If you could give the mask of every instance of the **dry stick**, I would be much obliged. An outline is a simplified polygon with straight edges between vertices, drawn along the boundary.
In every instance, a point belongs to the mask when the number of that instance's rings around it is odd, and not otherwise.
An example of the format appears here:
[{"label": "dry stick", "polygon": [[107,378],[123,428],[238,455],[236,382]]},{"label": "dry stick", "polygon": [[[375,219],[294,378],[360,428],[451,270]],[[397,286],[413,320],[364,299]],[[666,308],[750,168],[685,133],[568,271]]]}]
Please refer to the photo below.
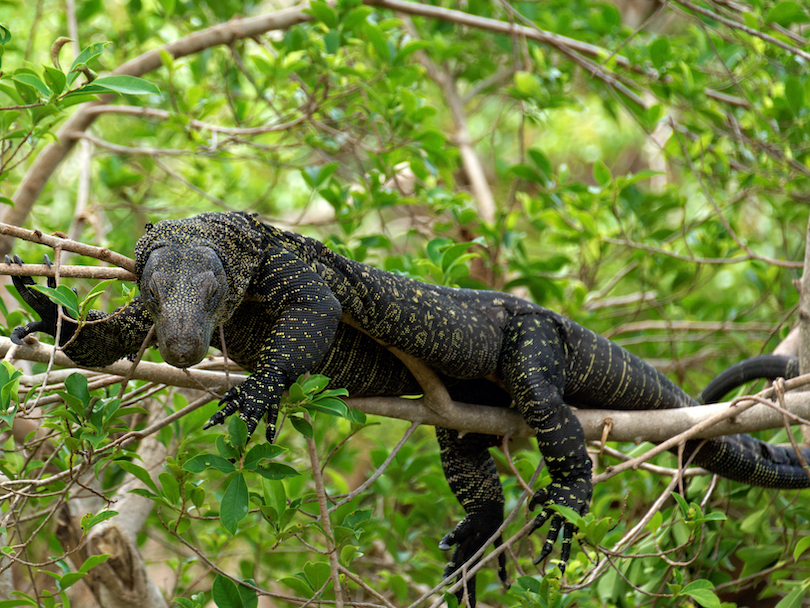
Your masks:
[{"label": "dry stick", "polygon": [[[229,135],[242,136],[261,134],[281,131],[290,129],[304,122],[307,117],[303,116],[280,124],[268,125],[246,128],[226,127],[193,119],[189,120],[186,126],[196,129]],[[88,112],[94,115],[107,114],[119,114],[168,120],[180,114],[173,114],[168,111],[147,107],[120,105],[102,105],[90,108]]]},{"label": "dry stick", "polygon": [[353,499],[364,491],[374,483],[385,471],[410,437],[421,424],[419,421],[414,421],[406,431],[403,436],[386,459],[373,475],[360,486],[334,505],[328,510],[330,513],[339,508]]},{"label": "dry stick", "polygon": [[[611,55],[606,49],[534,27],[521,26],[511,23],[494,19],[481,17],[457,10],[438,7],[421,3],[401,0],[364,0],[364,4],[388,9],[395,11],[449,22],[477,29],[495,32],[511,36],[517,36],[543,43],[563,51],[572,51],[600,59],[605,59]],[[616,54],[613,58],[618,66],[625,68],[633,67],[627,58]],[[653,70],[647,73],[653,75]]]},{"label": "dry stick", "polygon": [[[321,515],[320,520],[323,529],[334,589],[337,608],[342,608],[344,603],[342,586],[340,580],[338,559],[336,553],[335,537],[332,529],[324,484],[320,468],[320,462],[315,442],[311,437],[305,436],[312,468],[312,474]],[[305,412],[304,416],[311,425],[311,418]]]},{"label": "dry stick", "polygon": [[[595,484],[610,478],[621,472],[636,467],[642,462],[653,456],[683,444],[686,440],[696,438],[700,432],[709,428],[721,421],[739,414],[755,405],[759,400],[755,398],[751,399],[743,397],[734,400],[726,411],[721,412],[697,424],[693,428],[660,443],[655,447],[642,455],[619,465],[610,468],[600,475],[594,476],[593,480]],[[775,393],[772,388],[762,392]]]},{"label": "dry stick", "polygon": [[[61,277],[65,278],[104,279],[114,279],[128,281],[135,281],[136,277],[133,273],[123,268],[113,267],[74,265],[62,265],[59,272]],[[11,276],[37,276],[52,277],[57,273],[54,267],[49,267],[43,264],[10,264],[0,263],[0,275]]]},{"label": "dry stick", "polygon": [[162,156],[178,156],[193,155],[197,156],[201,155],[201,151],[189,148],[185,149],[154,148],[148,147],[135,147],[125,146],[106,141],[84,132],[77,131],[64,134],[69,138],[88,141],[100,148],[114,152],[118,154],[129,155]]},{"label": "dry stick", "polygon": [[[161,66],[160,51],[168,52],[172,57],[177,58],[195,54],[213,46],[231,44],[237,40],[256,36],[274,29],[285,29],[302,22],[310,20],[311,16],[303,12],[307,4],[302,5],[251,18],[233,20],[195,33],[151,51],[123,64],[111,73],[141,76]],[[39,154],[14,195],[15,207],[6,209],[3,217],[8,223],[16,225],[22,224],[51,174],[71,150],[77,140],[67,134],[84,133],[97,118],[93,108],[115,98],[111,95],[102,95],[98,101],[85,104],[65,123],[58,135],[58,143],[50,144]],[[416,3],[391,0],[374,1],[366,0],[367,4],[398,11],[430,17],[536,40],[569,52],[573,51],[602,58],[608,56],[607,51],[595,46],[534,28],[521,27],[491,19],[484,19],[461,12],[438,8]],[[617,66],[632,67],[625,57],[614,56]],[[7,242],[2,245],[0,253],[7,253],[9,246]]]},{"label": "dry stick", "polygon": [[[229,574],[209,558],[196,547],[180,535],[171,530],[168,526],[164,526],[166,530],[197,556],[213,571],[229,579],[237,584],[257,592],[257,594],[293,603],[304,605],[308,605],[312,602],[312,598],[308,600],[275,592],[268,591]],[[357,608],[384,608],[378,604],[374,604],[367,602],[351,602]],[[331,605],[336,603],[335,601],[325,600],[319,600],[320,604]]]},{"label": "dry stick", "polygon": [[[679,482],[678,476],[674,476],[663,493],[661,493],[653,504],[634,526],[613,546],[611,552],[617,552],[623,547],[630,544],[644,529],[655,513],[659,511]],[[583,589],[596,581],[609,564],[602,562],[593,570],[581,585]]]},{"label": "dry stick", "polygon": [[810,53],[782,41],[776,38],[749,27],[743,24],[721,16],[707,9],[697,6],[686,0],[673,0],[678,4],[688,9],[724,24],[728,27],[739,30],[764,41],[775,45],[792,54],[797,55],[807,61],[810,60]]},{"label": "dry stick", "polygon": [[[676,468],[666,467],[643,462],[637,468],[647,471],[659,476],[666,477],[676,477],[679,475],[685,478],[687,477],[711,475],[714,474],[700,467],[691,467],[685,470],[680,470]],[[603,444],[595,442],[591,442],[591,447],[597,447],[605,454],[623,462],[631,459],[624,452]]]},{"label": "dry stick", "polygon": [[340,571],[346,576],[371,595],[383,602],[389,608],[396,608],[390,601],[378,592],[359,577],[343,566],[339,564]]},{"label": "dry stick", "polygon": [[[167,52],[175,59],[195,54],[215,46],[232,44],[236,41],[254,37],[275,29],[287,29],[292,26],[312,19],[311,15],[304,13],[307,2],[297,6],[254,17],[235,19],[194,33],[156,49],[151,50],[123,64],[113,71],[111,75],[123,75],[140,76],[162,67],[161,52]],[[22,225],[51,175],[72,149],[77,140],[64,134],[87,131],[97,117],[89,111],[94,107],[115,99],[115,95],[100,95],[98,101],[83,104],[64,124],[57,136],[58,141],[45,147],[28,170],[13,197],[15,206],[3,209],[2,219],[9,224]],[[8,253],[9,243],[0,244],[0,254]]]},{"label": "dry stick", "polygon": [[[504,552],[513,544],[534,530],[534,517],[513,536],[494,549],[485,557],[482,556],[488,548],[503,532],[516,516],[521,506],[529,497],[532,493],[523,491],[514,508],[495,532],[482,546],[479,550],[470,557],[466,564],[470,564],[480,558],[479,562],[467,570],[464,578],[449,587],[447,591],[452,593],[456,591],[481,569]],[[458,574],[454,574],[412,604],[407,608],[414,608],[431,595],[435,593],[448,583],[450,578]],[[538,467],[534,474],[529,482],[529,486],[533,487],[536,482],[542,467]],[[433,603],[430,608],[437,608],[442,603],[443,598]]]},{"label": "dry stick", "polygon": [[[481,161],[474,148],[468,125],[468,121],[463,102],[458,92],[455,80],[448,71],[439,67],[424,51],[417,51],[417,57],[429,76],[443,90],[445,101],[450,111],[455,130],[455,142],[459,150],[464,170],[467,175],[482,220],[488,223],[494,223],[496,212],[496,204]],[[405,22],[408,33],[414,38],[418,38],[418,33],[409,17]]]},{"label": "dry stick", "polygon": [[620,334],[636,332],[669,330],[676,331],[698,331],[721,332],[765,332],[772,331],[773,325],[761,323],[744,322],[740,323],[723,321],[716,322],[696,321],[670,321],[650,320],[648,321],[629,322],[617,326],[604,334],[604,337],[611,339]]},{"label": "dry stick", "polygon": [[[130,271],[134,278],[135,262],[129,258],[104,247],[97,247],[67,238],[46,235],[38,230],[29,230],[13,225],[0,222],[0,234],[46,245],[52,247],[98,259],[115,265]],[[44,276],[55,276],[56,269],[54,268],[52,273],[45,271]]]}]

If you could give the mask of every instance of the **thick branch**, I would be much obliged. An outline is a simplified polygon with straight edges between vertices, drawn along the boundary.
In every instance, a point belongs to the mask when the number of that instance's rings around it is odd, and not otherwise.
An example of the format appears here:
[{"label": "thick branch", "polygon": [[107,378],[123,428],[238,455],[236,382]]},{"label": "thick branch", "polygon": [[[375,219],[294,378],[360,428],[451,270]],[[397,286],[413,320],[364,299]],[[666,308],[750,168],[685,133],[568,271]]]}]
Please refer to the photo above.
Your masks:
[{"label": "thick branch", "polygon": [[[388,397],[348,398],[349,405],[365,413],[408,420],[430,425],[437,425],[468,432],[530,437],[535,435],[515,410],[450,402],[452,407],[447,414],[441,415],[433,412],[417,400]],[[609,420],[613,425],[607,440],[660,442],[692,428],[703,421],[728,409],[728,404],[714,404],[706,406],[669,410],[647,411],[579,410],[574,413],[582,424],[588,439],[601,439],[603,428]],[[217,393],[225,392],[227,386],[224,373],[192,369],[185,371],[164,364],[142,362],[132,374],[132,378],[173,385],[195,388],[205,386]],[[760,404],[730,418],[699,434],[698,437],[709,437],[783,427],[782,413]],[[806,419],[810,418],[810,393],[790,393],[785,396],[785,405],[790,412]],[[17,347],[16,358],[46,362],[53,347],[38,345]],[[125,376],[131,367],[131,362],[121,361],[97,371]],[[785,385],[788,390],[810,383],[810,375],[786,381]],[[56,352],[55,364],[75,367],[65,355]],[[8,338],[0,338],[0,356],[4,356],[12,345]],[[233,384],[242,381],[246,377],[229,374]],[[774,393],[768,389],[758,394],[767,399]]]},{"label": "thick branch", "polygon": [[[161,50],[167,52],[175,58],[185,57],[219,45],[229,45],[239,40],[256,36],[277,29],[286,29],[296,24],[310,20],[311,16],[303,12],[308,3],[255,17],[232,20],[195,33],[151,51],[123,64],[113,71],[112,75],[124,75],[141,76],[162,66],[160,55]],[[83,104],[64,124],[57,137],[57,142],[45,147],[28,170],[13,197],[14,206],[4,207],[0,220],[8,224],[22,225],[51,175],[72,149],[78,139],[67,135],[86,131],[98,116],[90,111],[95,106],[110,102],[115,97],[111,95],[100,95],[98,101]],[[11,250],[11,242],[4,238],[0,244],[0,258]]]}]

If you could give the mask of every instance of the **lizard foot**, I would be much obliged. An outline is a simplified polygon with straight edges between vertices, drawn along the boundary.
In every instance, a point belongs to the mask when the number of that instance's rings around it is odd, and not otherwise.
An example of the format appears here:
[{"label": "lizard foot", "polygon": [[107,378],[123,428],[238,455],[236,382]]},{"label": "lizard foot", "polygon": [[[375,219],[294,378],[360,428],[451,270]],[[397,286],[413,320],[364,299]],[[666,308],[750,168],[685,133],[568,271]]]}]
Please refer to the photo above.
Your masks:
[{"label": "lizard foot", "polygon": [[550,554],[558,537],[562,532],[560,559],[558,564],[560,571],[564,574],[570,555],[573,537],[577,530],[576,526],[549,507],[553,505],[561,505],[572,509],[580,515],[584,515],[588,512],[592,493],[592,484],[590,479],[580,478],[553,482],[544,488],[537,491],[529,503],[530,510],[543,506],[542,511],[536,516],[530,534],[550,520],[549,531],[543,548],[533,563],[538,564]]},{"label": "lizard foot", "polygon": [[[444,570],[444,579],[459,573],[457,580],[461,579],[460,569],[482,548],[498,529],[503,520],[502,513],[496,516],[491,513],[485,516],[469,514],[458,524],[454,530],[443,537],[439,544],[440,550],[448,550],[455,547],[450,561]],[[474,607],[476,603],[476,594],[475,575],[471,575],[465,583],[469,605]],[[504,586],[508,588],[505,553],[499,553],[498,558],[498,575]],[[456,594],[460,605],[463,600],[465,589],[461,588]],[[494,541],[494,546],[498,547],[503,543],[500,534]],[[473,567],[478,561],[477,559],[467,567]]]},{"label": "lizard foot", "polygon": [[227,418],[238,411],[241,419],[245,422],[248,432],[248,436],[252,435],[261,419],[266,414],[266,420],[267,424],[266,435],[267,440],[272,443],[275,436],[278,407],[271,404],[276,400],[269,400],[268,395],[274,395],[273,386],[266,387],[254,376],[239,385],[230,389],[220,401],[221,409],[215,413],[202,428],[207,429],[219,424],[223,424]]},{"label": "lizard foot", "polygon": [[[20,345],[24,337],[35,332],[43,332],[55,337],[58,317],[58,306],[44,294],[32,288],[37,284],[31,277],[23,276],[12,276],[12,283],[23,299],[34,311],[40,317],[41,321],[35,321],[14,329],[10,336],[11,342]],[[23,261],[16,253],[12,259],[9,255],[5,255],[5,263],[22,265]],[[56,281],[54,277],[48,277],[47,286],[51,288],[56,288]],[[53,264],[47,254],[44,258],[45,265],[49,267]]]}]

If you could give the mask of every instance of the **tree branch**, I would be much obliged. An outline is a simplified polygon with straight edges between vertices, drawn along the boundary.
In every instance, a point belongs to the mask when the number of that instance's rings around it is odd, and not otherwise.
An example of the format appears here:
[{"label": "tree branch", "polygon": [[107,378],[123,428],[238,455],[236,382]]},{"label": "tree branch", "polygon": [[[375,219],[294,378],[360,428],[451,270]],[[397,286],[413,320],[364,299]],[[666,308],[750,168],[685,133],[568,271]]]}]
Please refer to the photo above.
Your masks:
[{"label": "tree branch", "polygon": [[[135,261],[107,248],[90,245],[67,238],[47,235],[38,230],[30,230],[4,223],[0,223],[0,235],[9,236],[41,244],[93,258],[110,263],[125,269],[134,274],[135,270]],[[63,274],[60,266],[60,276]],[[16,274],[11,272],[2,274]],[[50,273],[43,276],[52,276]],[[9,267],[3,263],[3,267]]]},{"label": "tree branch", "polygon": [[[448,413],[436,414],[420,401],[393,397],[347,398],[348,405],[366,413],[455,429],[462,431],[514,436],[533,437],[534,433],[516,410],[450,402]],[[653,416],[649,411],[580,410],[574,412],[582,424],[587,439],[600,440],[606,423],[613,423],[607,439],[611,441],[660,442],[687,431],[708,419],[729,410],[728,403],[687,408],[655,411]],[[141,362],[131,374],[131,378],[178,386],[197,388],[204,386],[216,393],[222,394],[228,387],[225,373],[195,369],[181,370],[165,364]],[[729,418],[694,436],[702,438],[783,427],[783,420],[781,412],[759,403],[741,414],[731,411]],[[804,419],[810,418],[810,393],[790,393],[785,395],[785,404],[788,411]],[[53,347],[39,343],[32,345],[26,344],[17,348],[14,356],[19,359],[48,362]],[[120,361],[105,368],[87,368],[124,377],[130,372],[131,362]],[[785,384],[786,391],[810,384],[810,374],[789,380]],[[53,359],[56,364],[69,367],[78,367],[58,351]],[[0,356],[4,356],[13,345],[7,338],[0,338]],[[775,394],[770,387],[756,395],[761,399],[769,399]],[[247,377],[231,374],[230,379],[234,384],[242,381]],[[739,398],[733,403],[743,403]]]},{"label": "tree branch", "polygon": [[[160,51],[168,52],[175,59],[197,53],[214,46],[232,44],[236,41],[260,35],[268,31],[287,28],[312,19],[304,11],[308,3],[254,17],[231,20],[192,34],[153,50],[123,64],[113,71],[111,75],[124,75],[141,76],[162,66]],[[20,225],[24,222],[49,178],[77,142],[77,138],[69,135],[86,131],[98,116],[91,111],[93,107],[107,103],[114,99],[114,95],[100,95],[98,100],[84,104],[64,123],[57,136],[57,142],[45,147],[28,170],[13,197],[14,206],[4,206],[0,219],[7,224]],[[11,250],[11,242],[6,238],[0,241],[0,259]]]},{"label": "tree branch", "polygon": [[[136,282],[136,275],[125,268],[81,265],[60,265],[59,272],[60,277],[78,278],[102,280],[107,279],[113,279]],[[56,277],[56,270],[54,266],[49,267],[43,264],[10,264],[0,263],[0,276],[29,276],[34,277],[38,276],[51,277]]]}]

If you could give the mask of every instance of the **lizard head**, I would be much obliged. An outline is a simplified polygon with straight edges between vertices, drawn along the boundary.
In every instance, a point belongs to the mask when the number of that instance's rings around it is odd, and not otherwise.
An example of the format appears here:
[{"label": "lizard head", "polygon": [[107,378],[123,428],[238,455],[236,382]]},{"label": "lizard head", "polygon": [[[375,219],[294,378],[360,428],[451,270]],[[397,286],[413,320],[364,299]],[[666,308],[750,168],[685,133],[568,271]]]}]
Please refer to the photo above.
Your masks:
[{"label": "lizard head", "polygon": [[204,358],[208,350],[214,330],[224,321],[228,284],[226,274],[221,261],[212,248],[204,246],[180,246],[168,243],[157,243],[148,256],[139,283],[142,298],[155,324],[158,346],[163,359],[169,364],[183,368],[196,364]]}]

